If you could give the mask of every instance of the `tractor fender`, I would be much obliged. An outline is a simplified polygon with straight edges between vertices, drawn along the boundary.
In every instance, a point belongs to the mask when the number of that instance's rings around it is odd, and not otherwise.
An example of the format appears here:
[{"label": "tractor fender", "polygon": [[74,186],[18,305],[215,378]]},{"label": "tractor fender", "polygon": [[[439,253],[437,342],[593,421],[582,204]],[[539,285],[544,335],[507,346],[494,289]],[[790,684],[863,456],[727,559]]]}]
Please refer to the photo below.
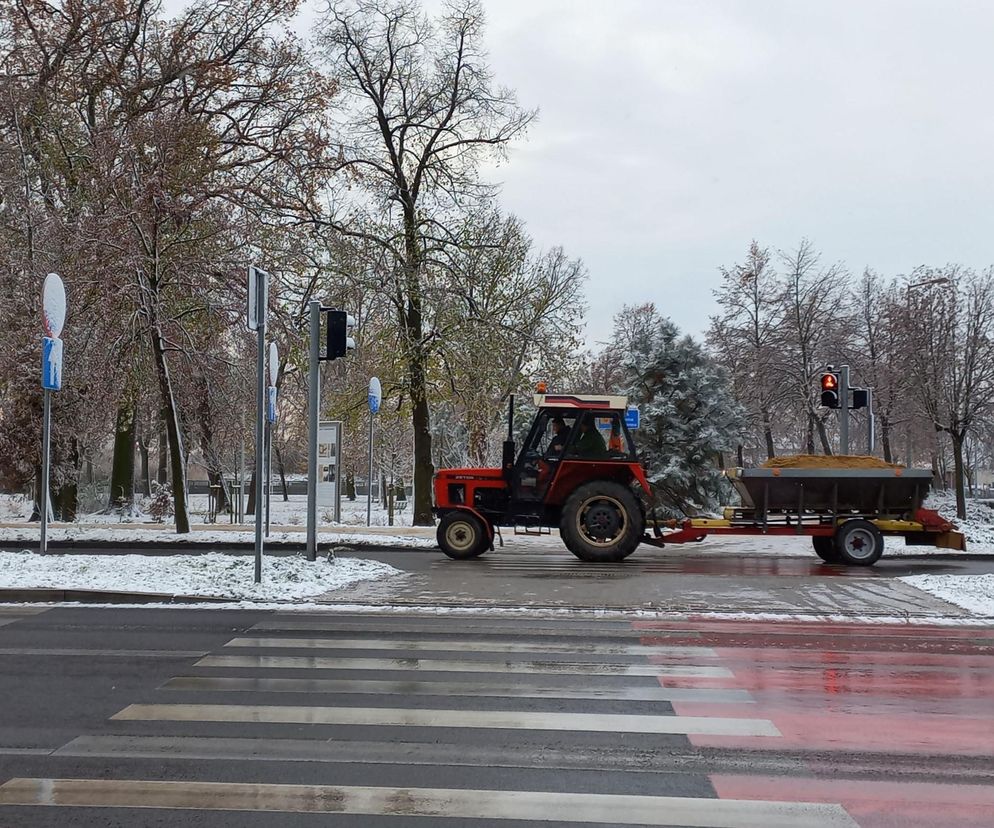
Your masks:
[{"label": "tractor fender", "polygon": [[495,530],[491,521],[474,508],[464,505],[454,505],[443,510],[447,513],[460,511],[470,513],[480,521],[486,530],[491,550],[493,546],[495,535]]}]

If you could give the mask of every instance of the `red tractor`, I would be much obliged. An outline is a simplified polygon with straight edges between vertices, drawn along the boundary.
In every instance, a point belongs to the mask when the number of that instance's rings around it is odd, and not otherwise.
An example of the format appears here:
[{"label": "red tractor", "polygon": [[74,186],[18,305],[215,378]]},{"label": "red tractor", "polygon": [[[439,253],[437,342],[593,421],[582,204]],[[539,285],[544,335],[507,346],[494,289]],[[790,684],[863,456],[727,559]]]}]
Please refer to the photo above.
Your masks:
[{"label": "red tractor", "polygon": [[534,532],[557,525],[564,542],[573,554],[585,561],[600,562],[619,561],[633,553],[643,539],[650,488],[625,422],[627,401],[625,397],[540,394],[535,396],[537,414],[519,454],[513,439],[513,397],[509,417],[509,438],[504,444],[502,468],[440,469],[434,480],[435,512],[440,519],[437,534],[438,545],[452,559],[474,558],[493,548],[497,527],[519,527]]}]

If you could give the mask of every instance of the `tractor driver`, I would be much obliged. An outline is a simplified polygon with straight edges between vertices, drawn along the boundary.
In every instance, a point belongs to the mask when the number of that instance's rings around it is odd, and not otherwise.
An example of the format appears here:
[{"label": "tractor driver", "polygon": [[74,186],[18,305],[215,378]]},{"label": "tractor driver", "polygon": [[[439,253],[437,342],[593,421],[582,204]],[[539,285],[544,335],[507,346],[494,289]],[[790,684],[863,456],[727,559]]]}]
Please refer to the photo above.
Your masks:
[{"label": "tractor driver", "polygon": [[561,458],[565,446],[569,438],[570,430],[566,425],[565,420],[561,417],[555,417],[550,421],[554,435],[546,451],[545,458],[552,460],[557,460]]},{"label": "tractor driver", "polygon": [[580,434],[572,450],[572,454],[580,458],[598,458],[606,455],[607,449],[604,439],[599,430],[592,426],[591,418],[587,416],[582,419],[579,424]]}]

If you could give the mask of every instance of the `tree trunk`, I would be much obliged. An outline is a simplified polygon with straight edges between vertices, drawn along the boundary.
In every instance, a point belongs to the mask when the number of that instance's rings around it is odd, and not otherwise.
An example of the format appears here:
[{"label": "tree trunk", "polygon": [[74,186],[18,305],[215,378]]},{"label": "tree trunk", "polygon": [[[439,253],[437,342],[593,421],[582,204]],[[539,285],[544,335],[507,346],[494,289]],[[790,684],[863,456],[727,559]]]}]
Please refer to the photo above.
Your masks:
[{"label": "tree trunk", "polygon": [[380,477],[379,496],[382,508],[386,508],[387,504],[387,482],[386,475],[381,473]]},{"label": "tree trunk", "polygon": [[430,415],[427,401],[424,395],[424,385],[422,377],[420,393],[421,397],[415,402],[413,413],[414,437],[414,499],[413,526],[430,526],[434,524],[432,509],[432,482],[434,475],[430,428]]},{"label": "tree trunk", "polygon": [[965,477],[964,470],[963,446],[965,435],[964,431],[950,430],[952,440],[954,465],[954,479],[957,510],[957,517],[962,520],[966,519]]},{"label": "tree trunk", "polygon": [[764,409],[762,413],[763,419],[763,429],[767,455],[767,459],[772,459],[776,456],[776,452],[773,438],[770,414],[769,410]]},{"label": "tree trunk", "polygon": [[168,443],[166,431],[164,424],[160,416],[157,438],[157,463],[156,482],[161,486],[165,486],[168,481]]},{"label": "tree trunk", "polygon": [[830,442],[825,424],[823,420],[813,415],[810,415],[814,421],[822,448],[825,455],[829,456],[833,455],[832,447]]},{"label": "tree trunk", "polygon": [[70,455],[68,459],[74,474],[64,482],[62,486],[52,492],[52,504],[56,519],[66,522],[74,522],[77,516],[78,508],[78,476],[80,464],[79,442],[74,437],[70,443]]},{"label": "tree trunk", "polygon": [[888,463],[894,463],[891,443],[891,427],[889,417],[885,415],[881,415],[880,421],[881,431],[881,441],[884,461]]},{"label": "tree trunk", "polygon": [[207,467],[208,483],[210,487],[217,486],[219,491],[216,511],[220,513],[227,510],[229,505],[229,498],[224,479],[223,470],[218,453],[215,449],[212,410],[211,412],[209,385],[205,376],[201,376],[198,383],[200,420],[201,452]]},{"label": "tree trunk", "polygon": [[129,508],[134,502],[135,455],[136,439],[136,416],[134,400],[127,398],[120,400],[116,418],[109,497],[107,505],[108,510],[119,510]]},{"label": "tree trunk", "polygon": [[151,441],[150,436],[146,434],[140,416],[136,416],[136,443],[138,450],[140,466],[140,477],[139,481],[141,489],[141,493],[146,497],[151,496],[150,459],[150,445]]},{"label": "tree trunk", "polygon": [[430,411],[427,399],[427,381],[428,357],[423,340],[422,295],[421,275],[423,256],[414,203],[409,200],[404,206],[404,230],[406,259],[405,266],[405,285],[407,296],[407,305],[402,317],[407,353],[407,366],[412,408],[414,455],[414,497],[412,521],[415,526],[434,526],[432,507],[432,482],[434,474],[430,425]]},{"label": "tree trunk", "polygon": [[180,534],[188,533],[190,528],[186,497],[186,480],[183,442],[179,422],[179,417],[166,355],[164,337],[156,320],[152,332],[152,348],[162,404],[162,417],[165,423],[169,453],[175,526],[176,532]]},{"label": "tree trunk", "polygon": [[280,479],[283,501],[288,503],[288,485],[286,477],[284,460],[279,445],[274,445],[274,449],[276,456]]},{"label": "tree trunk", "polygon": [[738,467],[742,468],[745,466],[744,459],[743,447],[740,442],[737,447],[737,455]]},{"label": "tree trunk", "polygon": [[470,421],[466,423],[469,436],[469,454],[470,464],[475,467],[482,467],[486,465],[488,444],[486,426],[486,419],[471,415]]},{"label": "tree trunk", "polygon": [[251,472],[247,500],[247,504],[245,512],[246,515],[255,515],[256,491],[256,471],[255,464],[254,464]]}]

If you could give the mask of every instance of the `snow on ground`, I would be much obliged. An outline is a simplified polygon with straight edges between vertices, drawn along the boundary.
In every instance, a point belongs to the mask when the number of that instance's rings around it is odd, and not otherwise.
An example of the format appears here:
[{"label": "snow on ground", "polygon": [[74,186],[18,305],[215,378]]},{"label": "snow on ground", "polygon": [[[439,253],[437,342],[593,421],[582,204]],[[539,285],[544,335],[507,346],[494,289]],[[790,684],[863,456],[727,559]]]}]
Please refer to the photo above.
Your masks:
[{"label": "snow on ground", "polygon": [[[281,493],[275,489],[270,505],[270,521],[272,525],[306,526],[307,495],[290,495],[288,500],[284,501]],[[317,507],[318,526],[328,525],[366,526],[367,504],[363,496],[354,501],[343,499],[341,505],[341,521],[335,524],[333,510],[329,507]],[[124,514],[96,512],[78,515],[78,523],[107,523],[111,522],[132,523],[152,522],[151,517],[137,507],[130,513]],[[206,522],[208,515],[208,495],[193,494],[189,496],[188,507],[192,522]],[[371,509],[370,526],[387,526],[389,522],[388,510],[375,500]],[[406,506],[402,509],[395,508],[393,525],[399,527],[410,526],[412,522],[410,507]],[[27,512],[12,503],[9,508],[14,515],[21,514],[26,518],[30,513],[31,504],[27,503]],[[230,523],[229,515],[225,513],[218,516],[217,525]],[[0,505],[0,521],[5,513]],[[11,498],[0,498],[0,502],[13,500]]]},{"label": "snow on ground", "polygon": [[[87,527],[83,525],[64,528],[49,528],[48,539],[54,541],[70,540],[79,543],[88,542],[96,544],[107,541],[128,543],[227,544],[253,543],[254,532],[243,530],[195,530],[188,534],[179,534],[162,529],[149,528]],[[435,547],[434,537],[419,537],[409,534],[399,534],[323,532],[318,533],[318,546],[327,548],[337,545],[367,545],[428,548]],[[40,528],[36,523],[23,526],[0,528],[0,542],[38,541]],[[274,531],[266,538],[265,543],[280,544],[290,542],[303,543],[306,538],[304,531]]]},{"label": "snow on ground", "polygon": [[955,493],[951,491],[938,491],[931,494],[924,505],[928,508],[935,509],[946,518],[956,524],[966,537],[968,551],[994,552],[994,509],[984,501],[967,498],[967,517],[964,521],[957,518]]},{"label": "snow on ground", "polygon": [[[290,495],[288,500],[284,501],[280,492],[275,490],[270,506],[270,521],[272,525],[306,526],[306,495]],[[318,506],[318,526],[327,525],[366,526],[368,504],[363,496],[354,501],[343,499],[341,505],[341,520],[336,525],[332,508]],[[77,522],[81,524],[92,523],[152,523],[152,518],[138,502],[132,510],[126,513],[95,511],[77,515]],[[0,495],[0,522],[11,522],[29,519],[32,511],[32,501],[22,495]],[[208,515],[208,495],[193,494],[189,496],[188,507],[192,523],[206,522]],[[370,526],[389,526],[389,511],[377,501],[373,501],[370,517]],[[412,512],[408,504],[399,509],[395,504],[393,525],[399,527],[410,526],[412,522]],[[230,524],[229,514],[225,513],[218,517],[217,525]]]},{"label": "snow on ground", "polygon": [[33,552],[0,552],[0,588],[40,588],[102,590],[229,598],[235,600],[283,602],[303,600],[364,581],[376,580],[404,573],[382,562],[347,558],[308,560],[300,556],[264,557],[262,584],[254,584],[254,561],[252,557],[215,553],[161,557],[137,555],[43,555]]},{"label": "snow on ground", "polygon": [[966,575],[936,575],[924,574],[904,577],[900,579],[913,586],[936,597],[968,610],[976,615],[990,618],[994,617],[994,574]]}]

